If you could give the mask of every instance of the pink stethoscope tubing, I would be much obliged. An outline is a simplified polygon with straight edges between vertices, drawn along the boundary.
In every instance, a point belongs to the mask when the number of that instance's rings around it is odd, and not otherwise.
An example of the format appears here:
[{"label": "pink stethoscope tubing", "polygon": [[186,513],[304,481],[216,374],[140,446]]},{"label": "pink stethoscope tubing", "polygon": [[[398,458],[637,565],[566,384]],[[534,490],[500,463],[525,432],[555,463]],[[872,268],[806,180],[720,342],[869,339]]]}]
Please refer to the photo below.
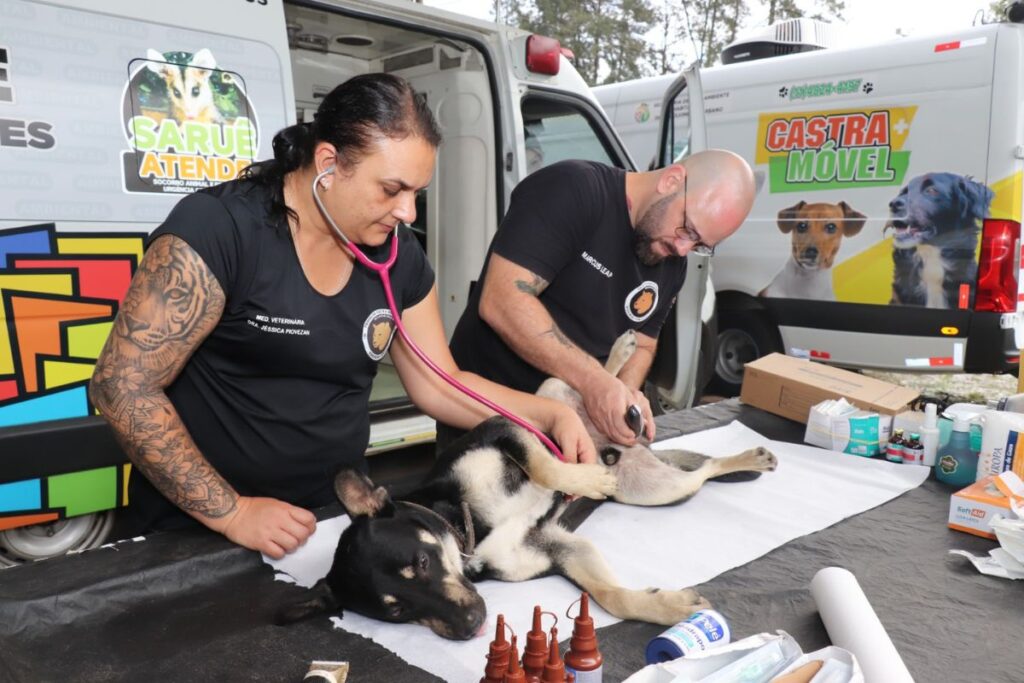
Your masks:
[{"label": "pink stethoscope tubing", "polygon": [[565,461],[565,457],[553,441],[532,425],[490,400],[465,386],[449,375],[428,357],[409,336],[402,323],[394,298],[390,282],[389,271],[396,261],[398,250],[398,232],[401,222],[397,223],[391,238],[389,256],[385,262],[379,263],[372,261],[353,244],[337,226],[323,204],[316,189],[322,178],[334,171],[335,167],[331,166],[316,176],[313,181],[312,192],[315,203],[328,224],[354,258],[365,267],[377,273],[381,280],[388,305],[399,333],[402,338],[420,360],[445,381],[466,395],[491,409],[534,434],[560,459]]}]

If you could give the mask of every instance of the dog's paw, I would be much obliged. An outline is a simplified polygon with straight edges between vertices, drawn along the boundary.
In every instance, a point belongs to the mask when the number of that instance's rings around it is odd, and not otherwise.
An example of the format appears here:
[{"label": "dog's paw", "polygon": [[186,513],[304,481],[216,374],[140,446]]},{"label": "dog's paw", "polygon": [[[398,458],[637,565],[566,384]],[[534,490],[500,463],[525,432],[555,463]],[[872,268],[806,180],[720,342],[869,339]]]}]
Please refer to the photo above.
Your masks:
[{"label": "dog's paw", "polygon": [[563,493],[581,496],[597,500],[602,500],[614,495],[617,490],[617,480],[613,471],[603,465],[597,464],[575,464],[568,470],[565,484],[561,488]]},{"label": "dog's paw", "polygon": [[657,591],[657,603],[651,617],[651,621],[666,625],[673,625],[682,621],[698,610],[711,608],[711,603],[692,588],[688,588],[675,591]]},{"label": "dog's paw", "polygon": [[747,450],[738,457],[745,459],[744,469],[760,472],[774,471],[778,465],[778,461],[775,455],[765,447],[758,447]]}]

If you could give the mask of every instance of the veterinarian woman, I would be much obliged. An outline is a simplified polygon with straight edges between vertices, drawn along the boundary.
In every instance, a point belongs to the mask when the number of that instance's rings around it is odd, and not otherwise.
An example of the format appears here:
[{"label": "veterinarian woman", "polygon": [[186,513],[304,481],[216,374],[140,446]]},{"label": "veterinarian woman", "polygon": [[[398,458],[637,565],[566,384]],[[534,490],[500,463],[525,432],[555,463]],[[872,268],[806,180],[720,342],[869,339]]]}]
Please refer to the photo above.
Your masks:
[{"label": "veterinarian woman", "polygon": [[[364,468],[369,429],[368,401],[377,363],[388,349],[394,326],[378,274],[357,263],[330,229],[312,197],[314,178],[330,168],[314,189],[342,232],[376,262],[385,261],[395,224],[415,220],[415,194],[431,181],[441,135],[430,111],[405,81],[389,75],[372,74],[356,77],[335,88],[321,103],[314,123],[286,128],[273,138],[274,159],[254,165],[241,178],[183,198],[152,236],[94,372],[89,394],[115,432],[139,475],[131,477],[129,518],[138,531],[177,528],[198,521],[243,546],[278,558],[300,546],[315,529],[315,516],[307,509],[334,501],[333,477],[340,467]],[[432,269],[414,236],[402,229],[397,262],[390,272],[396,301],[406,330],[427,355],[458,380],[553,435],[569,460],[595,461],[594,447],[578,417],[564,405],[502,387],[456,368],[444,335]],[[391,357],[413,403],[433,418],[469,429],[492,413],[448,385],[422,364],[399,337],[390,346]]]}]

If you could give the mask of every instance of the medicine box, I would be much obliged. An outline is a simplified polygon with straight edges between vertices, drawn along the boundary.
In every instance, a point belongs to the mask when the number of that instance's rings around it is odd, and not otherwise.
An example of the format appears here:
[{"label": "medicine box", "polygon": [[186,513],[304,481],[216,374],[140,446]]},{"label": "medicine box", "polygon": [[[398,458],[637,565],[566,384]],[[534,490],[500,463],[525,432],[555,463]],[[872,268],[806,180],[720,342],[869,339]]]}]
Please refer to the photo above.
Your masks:
[{"label": "medicine box", "polygon": [[883,452],[890,437],[893,418],[889,415],[859,409],[841,399],[837,402],[830,399],[812,407],[808,417],[804,442],[830,450],[869,457],[877,455]]},{"label": "medicine box", "polygon": [[1015,517],[1010,508],[1008,497],[997,488],[994,476],[988,476],[951,495],[948,523],[949,528],[996,540],[996,536],[991,526],[991,520],[997,515],[1010,518]]}]

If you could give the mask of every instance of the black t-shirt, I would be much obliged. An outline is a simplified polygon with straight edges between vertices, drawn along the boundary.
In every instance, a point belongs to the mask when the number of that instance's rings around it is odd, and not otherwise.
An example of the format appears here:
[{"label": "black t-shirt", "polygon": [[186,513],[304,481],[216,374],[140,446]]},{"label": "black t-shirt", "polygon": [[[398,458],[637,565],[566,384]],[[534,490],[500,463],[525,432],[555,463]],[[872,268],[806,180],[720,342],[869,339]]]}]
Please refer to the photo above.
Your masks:
[{"label": "black t-shirt", "polygon": [[[625,171],[589,161],[563,161],[541,169],[523,180],[514,190],[509,208],[490,250],[540,276],[550,284],[538,297],[559,327],[579,347],[604,363],[617,337],[630,328],[656,338],[686,275],[686,258],[668,258],[653,266],[645,266],[637,259],[633,245],[633,229],[626,204]],[[498,382],[528,392],[534,392],[547,376],[521,359],[479,316],[480,292],[487,273],[487,262],[453,335],[450,347],[459,366]]]},{"label": "black t-shirt", "polygon": [[[344,289],[331,297],[316,291],[304,275],[287,224],[268,215],[268,190],[249,181],[233,181],[183,198],[149,240],[171,233],[189,243],[213,273],[226,295],[225,310],[214,330],[195,351],[167,393],[204,457],[240,494],[270,496],[303,506],[323,505],[333,501],[333,476],[341,466],[364,468],[364,453],[369,437],[368,399],[379,359],[386,353],[395,329],[379,276],[357,263]],[[435,276],[420,246],[408,229],[400,232],[399,255],[390,276],[400,312],[420,302],[432,288]],[[142,477],[133,477],[133,505],[150,500],[155,492]],[[385,261],[387,245],[362,249],[374,261]]]}]

